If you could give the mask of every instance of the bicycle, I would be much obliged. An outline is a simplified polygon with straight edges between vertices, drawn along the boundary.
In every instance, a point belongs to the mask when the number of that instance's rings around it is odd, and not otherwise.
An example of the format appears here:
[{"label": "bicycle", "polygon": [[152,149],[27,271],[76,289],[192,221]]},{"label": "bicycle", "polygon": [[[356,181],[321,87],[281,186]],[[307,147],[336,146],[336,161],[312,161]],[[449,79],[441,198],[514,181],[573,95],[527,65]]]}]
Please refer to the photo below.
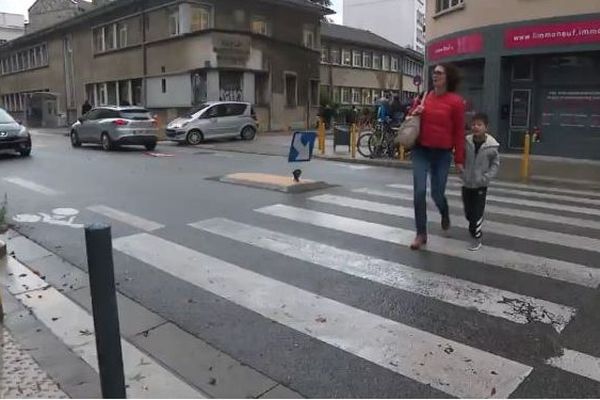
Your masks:
[{"label": "bicycle", "polygon": [[394,143],[395,134],[388,122],[378,122],[375,126],[375,130],[372,132],[365,132],[360,135],[357,142],[357,150],[364,158],[392,158],[396,157],[397,149]]}]

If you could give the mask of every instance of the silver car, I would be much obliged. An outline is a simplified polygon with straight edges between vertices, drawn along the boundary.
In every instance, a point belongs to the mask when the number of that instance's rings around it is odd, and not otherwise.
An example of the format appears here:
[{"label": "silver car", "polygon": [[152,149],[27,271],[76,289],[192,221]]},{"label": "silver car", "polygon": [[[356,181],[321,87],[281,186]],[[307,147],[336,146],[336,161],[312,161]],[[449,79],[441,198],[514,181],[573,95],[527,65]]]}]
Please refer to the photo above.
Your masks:
[{"label": "silver car", "polygon": [[241,102],[207,102],[194,109],[187,114],[174,120],[167,125],[166,134],[169,140],[186,143],[190,145],[196,145],[201,143],[204,139],[222,137],[235,137],[239,136],[244,140],[250,140],[254,139],[258,128],[257,118],[251,103]]},{"label": "silver car", "polygon": [[108,106],[93,109],[80,118],[72,127],[70,134],[72,147],[80,147],[83,143],[101,144],[103,150],[110,151],[121,145],[143,145],[147,150],[151,151],[155,149],[158,141],[158,129],[157,122],[146,109],[140,107],[124,106]]}]

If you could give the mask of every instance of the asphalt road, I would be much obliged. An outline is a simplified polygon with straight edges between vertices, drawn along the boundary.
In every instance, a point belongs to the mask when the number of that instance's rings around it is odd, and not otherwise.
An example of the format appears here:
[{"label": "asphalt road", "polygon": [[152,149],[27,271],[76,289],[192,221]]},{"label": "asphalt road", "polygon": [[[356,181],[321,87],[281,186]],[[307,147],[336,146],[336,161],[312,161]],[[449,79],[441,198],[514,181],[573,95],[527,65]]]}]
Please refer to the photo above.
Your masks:
[{"label": "asphalt road", "polygon": [[[71,148],[66,136],[35,134],[32,158],[0,156],[0,193],[8,196],[9,219],[16,230],[83,270],[87,270],[82,224],[109,221],[115,241],[115,274],[120,292],[185,331],[304,397],[600,397],[600,347],[598,343],[600,299],[600,194],[506,186],[491,189],[484,248],[478,253],[469,252],[456,184],[449,187],[454,226],[448,238],[441,233],[438,215],[430,208],[430,242],[428,252],[411,252],[407,247],[413,231],[410,171],[329,162],[316,160],[302,165],[303,177],[329,182],[332,188],[303,194],[288,194],[221,183],[212,178],[236,172],[260,172],[289,176],[294,168],[285,158],[220,151],[216,148],[195,148],[161,144],[152,156],[139,148],[106,153],[95,147]],[[161,361],[168,368],[173,361],[161,354]]]}]

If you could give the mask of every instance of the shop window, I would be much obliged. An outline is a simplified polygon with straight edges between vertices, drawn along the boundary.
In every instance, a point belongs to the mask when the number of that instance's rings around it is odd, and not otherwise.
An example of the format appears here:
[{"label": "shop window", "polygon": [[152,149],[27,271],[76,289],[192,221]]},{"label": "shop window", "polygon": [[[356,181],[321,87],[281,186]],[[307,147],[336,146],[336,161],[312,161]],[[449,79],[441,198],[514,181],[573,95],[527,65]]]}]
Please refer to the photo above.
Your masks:
[{"label": "shop window", "polygon": [[353,66],[356,67],[362,67],[362,55],[360,51],[353,51]]},{"label": "shop window", "polygon": [[131,105],[132,100],[130,90],[130,81],[120,81],[118,86],[119,90],[119,105],[123,106],[130,105]]},{"label": "shop window", "polygon": [[243,101],[243,72],[234,72],[222,71],[219,73],[220,95],[220,101]]},{"label": "shop window", "polygon": [[341,62],[340,53],[340,49],[338,48],[331,48],[330,55],[330,60],[332,64],[334,64],[339,65]]},{"label": "shop window", "polygon": [[529,81],[533,79],[533,63],[532,59],[528,58],[518,58],[513,61],[512,68],[512,80],[517,81]]},{"label": "shop window", "polygon": [[352,92],[350,88],[344,88],[346,87],[342,88],[341,89],[341,102],[344,104],[350,104],[352,99]]},{"label": "shop window", "polygon": [[167,82],[165,78],[164,78],[162,79],[161,80],[161,91],[163,94],[167,93]]},{"label": "shop window", "polygon": [[341,101],[341,91],[339,87],[333,87],[332,91],[333,103],[335,104],[339,104]]},{"label": "shop window", "polygon": [[108,96],[108,104],[112,105],[116,105],[117,103],[117,97],[116,82],[110,82],[107,84]]},{"label": "shop window", "polygon": [[132,94],[133,100],[132,105],[143,105],[143,83],[142,79],[135,79],[131,81],[132,89]]},{"label": "shop window", "polygon": [[370,89],[363,89],[362,92],[362,104],[370,104],[372,103],[371,98],[372,93]]},{"label": "shop window", "polygon": [[191,75],[192,87],[192,103],[195,107],[207,101],[207,85],[206,72],[201,71],[195,72]]},{"label": "shop window", "polygon": [[200,6],[192,5],[191,10],[191,31],[193,32],[197,31],[206,30],[210,28],[210,9]]},{"label": "shop window", "polygon": [[352,91],[352,103],[355,104],[360,104],[361,102],[361,89],[357,89],[353,88]]},{"label": "shop window", "polygon": [[296,74],[290,73],[285,73],[285,83],[286,105],[288,107],[297,107],[297,78]]}]

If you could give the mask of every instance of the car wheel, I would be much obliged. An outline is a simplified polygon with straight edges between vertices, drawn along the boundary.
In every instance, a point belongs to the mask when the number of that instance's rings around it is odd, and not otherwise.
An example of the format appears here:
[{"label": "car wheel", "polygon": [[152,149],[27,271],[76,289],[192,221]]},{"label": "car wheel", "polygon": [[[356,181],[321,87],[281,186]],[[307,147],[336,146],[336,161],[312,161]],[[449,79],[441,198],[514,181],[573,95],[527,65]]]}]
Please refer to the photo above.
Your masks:
[{"label": "car wheel", "polygon": [[156,149],[157,144],[156,142],[152,142],[151,143],[147,143],[146,142],[145,147],[147,151],[152,151]]},{"label": "car wheel", "polygon": [[19,152],[22,158],[23,157],[29,157],[31,154],[32,149],[31,148],[27,148],[29,149],[22,150]]},{"label": "car wheel", "polygon": [[105,151],[109,151],[113,150],[113,145],[111,140],[108,134],[107,133],[103,133],[101,137],[101,141],[102,149]]},{"label": "car wheel", "polygon": [[72,147],[80,147],[82,143],[81,142],[76,131],[74,130],[73,130],[70,135],[71,143]]},{"label": "car wheel", "polygon": [[196,145],[200,144],[203,140],[203,134],[198,130],[191,130],[187,135],[186,139],[186,143],[189,145]]},{"label": "car wheel", "polygon": [[241,138],[244,140],[252,140],[254,139],[256,134],[256,130],[252,127],[248,126],[243,129],[241,133]]}]

